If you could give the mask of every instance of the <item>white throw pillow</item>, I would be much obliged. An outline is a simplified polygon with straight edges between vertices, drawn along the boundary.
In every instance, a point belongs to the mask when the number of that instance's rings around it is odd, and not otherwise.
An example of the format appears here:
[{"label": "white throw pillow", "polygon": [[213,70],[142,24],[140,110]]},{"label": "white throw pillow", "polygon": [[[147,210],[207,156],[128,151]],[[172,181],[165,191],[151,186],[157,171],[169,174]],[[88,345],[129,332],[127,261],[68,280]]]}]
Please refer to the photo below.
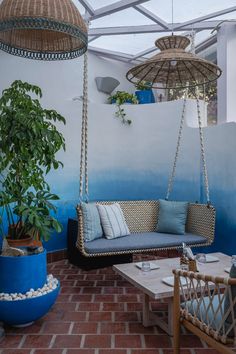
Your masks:
[{"label": "white throw pillow", "polygon": [[107,239],[111,239],[120,237],[125,236],[130,234],[130,232],[125,220],[123,213],[119,204],[115,203],[110,205],[105,205],[97,204],[98,209],[101,220],[101,223],[103,228],[104,234]]}]

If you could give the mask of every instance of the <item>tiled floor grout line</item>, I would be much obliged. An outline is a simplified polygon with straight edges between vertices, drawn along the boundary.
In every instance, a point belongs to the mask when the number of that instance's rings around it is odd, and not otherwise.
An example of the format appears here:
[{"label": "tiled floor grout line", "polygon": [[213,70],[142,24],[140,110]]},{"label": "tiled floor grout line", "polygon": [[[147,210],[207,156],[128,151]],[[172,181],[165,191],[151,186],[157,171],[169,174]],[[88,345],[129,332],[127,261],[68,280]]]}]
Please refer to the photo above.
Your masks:
[{"label": "tiled floor grout line", "polygon": [[172,349],[174,344],[173,336],[169,336],[169,337],[171,344]]},{"label": "tiled floor grout line", "polygon": [[56,339],[57,335],[55,334],[53,334],[52,338],[48,347],[50,349],[52,349]]},{"label": "tiled floor grout line", "polygon": [[129,334],[130,333],[129,330],[129,326],[128,322],[125,322],[125,334]]},{"label": "tiled floor grout line", "polygon": [[71,335],[73,330],[74,324],[74,322],[71,322],[69,327],[68,334],[69,335]]},{"label": "tiled floor grout line", "polygon": [[26,336],[27,335],[23,335],[23,336],[18,346],[18,349],[21,349],[24,342],[25,342]]},{"label": "tiled floor grout line", "polygon": [[142,349],[146,349],[146,346],[144,334],[140,334],[141,345]]},{"label": "tiled floor grout line", "polygon": [[88,322],[89,322],[89,311],[86,312],[85,321]]},{"label": "tiled floor grout line", "polygon": [[84,348],[85,340],[86,335],[84,334],[82,334],[80,345],[80,348]]},{"label": "tiled floor grout line", "polygon": [[110,348],[113,349],[115,348],[115,334],[111,334],[111,344]]},{"label": "tiled floor grout line", "polygon": [[46,325],[46,322],[44,322],[41,327],[40,332],[39,330],[39,334],[43,334],[44,329]]},{"label": "tiled floor grout line", "polygon": [[97,328],[97,333],[98,335],[101,334],[101,322],[99,322]]}]

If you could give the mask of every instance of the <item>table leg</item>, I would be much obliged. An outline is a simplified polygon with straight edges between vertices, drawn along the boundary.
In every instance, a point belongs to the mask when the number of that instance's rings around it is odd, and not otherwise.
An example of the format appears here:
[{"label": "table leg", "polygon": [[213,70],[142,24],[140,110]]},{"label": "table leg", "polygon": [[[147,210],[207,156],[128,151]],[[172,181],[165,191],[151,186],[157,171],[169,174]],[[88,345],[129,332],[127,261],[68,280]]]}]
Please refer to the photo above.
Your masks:
[{"label": "table leg", "polygon": [[147,327],[156,325],[158,326],[171,336],[173,336],[173,298],[171,298],[167,299],[168,303],[168,324],[164,321],[154,313],[150,311],[149,306],[149,297],[147,294],[143,294],[143,305],[142,312],[143,318],[142,316],[144,328],[145,327]]}]

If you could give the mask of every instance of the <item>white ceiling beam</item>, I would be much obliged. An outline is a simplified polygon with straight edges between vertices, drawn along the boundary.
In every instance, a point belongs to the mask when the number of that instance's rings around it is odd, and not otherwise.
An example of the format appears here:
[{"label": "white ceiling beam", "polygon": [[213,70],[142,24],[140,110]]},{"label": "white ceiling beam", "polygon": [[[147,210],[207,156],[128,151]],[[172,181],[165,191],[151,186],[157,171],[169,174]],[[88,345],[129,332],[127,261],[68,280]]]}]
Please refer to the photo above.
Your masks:
[{"label": "white ceiling beam", "polygon": [[99,38],[101,36],[93,36],[95,37],[91,37],[88,39],[88,43],[89,43]]},{"label": "white ceiling beam", "polygon": [[148,10],[144,7],[140,5],[136,5],[135,7],[134,5],[134,9],[140,12],[141,14],[150,19],[161,26],[165,29],[170,29],[168,23],[163,20],[159,17],[157,16],[152,12]]},{"label": "white ceiling beam", "polygon": [[91,16],[93,16],[95,11],[92,7],[87,0],[78,0],[80,3],[85,9],[89,14]]},{"label": "white ceiling beam", "polygon": [[[203,21],[220,16],[231,12],[236,11],[236,6],[234,6],[220,11],[214,12],[204,16],[200,17],[184,22],[178,26],[176,28],[174,25],[174,30],[177,30],[186,26],[195,24],[199,22]],[[194,28],[195,30],[195,25]]]},{"label": "white ceiling beam", "polygon": [[[98,48],[90,46],[88,46],[88,49],[90,53],[111,59],[117,60],[128,63],[129,65],[129,60],[132,59],[133,56],[125,53],[119,52],[103,49]],[[139,63],[143,61],[144,60],[138,60],[135,62]]]},{"label": "white ceiling beam", "polygon": [[[169,29],[165,29],[161,26],[157,24],[153,25],[131,26],[110,27],[98,28],[91,28],[89,31],[89,36],[98,36],[96,35],[102,36],[117,35],[132,34],[147,33],[151,33],[170,32],[170,30]],[[222,21],[218,21],[214,20],[215,21],[206,21],[198,23],[194,26],[194,30],[202,30],[213,29]],[[191,31],[193,26],[189,25],[185,25],[183,30],[187,30]],[[181,28],[179,22],[177,25],[177,23],[173,25],[180,27],[177,29],[181,32]]]},{"label": "white ceiling beam", "polygon": [[121,0],[109,5],[105,6],[98,9],[94,12],[93,16],[91,16],[90,21],[94,20],[101,17],[107,16],[111,14],[134,6],[148,1],[150,0]]},{"label": "white ceiling beam", "polygon": [[197,45],[196,45],[195,49],[195,53],[197,54],[201,52],[214,44],[217,43],[217,35],[213,35],[213,36],[207,38]]},{"label": "white ceiling beam", "polygon": [[157,50],[159,49],[155,46],[155,47],[150,48],[138,53],[132,57],[133,58],[129,60],[130,62],[144,56]]}]

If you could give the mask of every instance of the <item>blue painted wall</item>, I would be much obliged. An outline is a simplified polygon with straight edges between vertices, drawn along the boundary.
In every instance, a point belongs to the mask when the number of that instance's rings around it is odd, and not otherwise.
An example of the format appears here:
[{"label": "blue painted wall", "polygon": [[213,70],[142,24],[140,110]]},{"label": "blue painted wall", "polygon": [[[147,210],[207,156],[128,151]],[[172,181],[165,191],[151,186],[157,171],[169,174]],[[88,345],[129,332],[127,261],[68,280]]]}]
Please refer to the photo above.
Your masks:
[{"label": "blue painted wall", "polygon": [[[177,137],[182,101],[159,104],[143,107],[125,107],[127,114],[134,116],[132,127],[122,126],[119,121],[113,119],[113,107],[104,105],[90,105],[89,156],[90,186],[90,200],[97,200],[156,199],[165,197],[169,176],[173,161]],[[230,254],[236,253],[236,240],[235,236],[236,226],[236,183],[235,178],[236,158],[234,153],[236,146],[235,137],[236,127],[234,123],[213,127],[204,128],[206,144],[206,153],[210,186],[211,200],[217,211],[215,243],[206,251],[220,251]],[[174,188],[171,199],[205,202],[205,198],[200,167],[200,157],[199,134],[197,129],[185,126]],[[68,152],[63,158],[67,165],[57,178],[55,173],[49,179],[55,183],[55,191],[61,196],[61,200],[58,204],[58,216],[64,226],[64,232],[60,235],[56,235],[45,245],[49,251],[66,247],[66,229],[68,217],[76,217],[75,207],[78,201],[79,185],[78,179],[79,173],[79,166],[78,153],[74,150],[69,157],[70,162],[68,162]],[[195,120],[195,102],[189,101],[187,125]],[[68,148],[70,149],[74,142],[70,140]],[[173,121],[173,115],[177,118]],[[228,143],[222,144],[222,140]]]},{"label": "blue painted wall", "polygon": [[[98,76],[113,76],[121,82],[119,89],[134,90],[124,77],[129,67],[122,64],[91,56],[89,60],[89,155],[90,199],[95,200],[109,199],[114,200],[164,198],[174,157],[183,101],[178,101],[136,106],[128,105],[124,107],[128,118],[132,119],[132,126],[124,126],[115,116],[115,106],[104,104],[108,96],[97,91],[94,78]],[[80,154],[81,102],[73,101],[73,97],[82,95],[82,80],[83,58],[70,61],[52,63],[32,61],[16,57],[0,52],[0,90],[7,88],[14,79],[21,79],[40,86],[43,90],[42,104],[48,108],[54,108],[68,119],[66,126],[58,126],[65,136],[66,142],[66,152],[59,152],[58,157],[64,162],[64,168],[49,174],[48,179],[53,191],[62,198],[57,202],[58,217],[65,228],[60,235],[55,234],[45,245],[48,251],[58,250],[66,248],[66,231],[68,217],[76,217],[75,207],[79,199],[79,160]],[[207,159],[209,170],[209,178],[212,202],[215,206],[217,211],[216,238],[213,246],[208,249],[222,251],[229,254],[236,253],[236,177],[236,124],[230,123],[204,129],[206,140]],[[203,199],[200,168],[199,134],[196,128],[196,106],[194,101],[187,101],[187,119],[183,134],[183,140],[172,199],[194,201]]]}]

